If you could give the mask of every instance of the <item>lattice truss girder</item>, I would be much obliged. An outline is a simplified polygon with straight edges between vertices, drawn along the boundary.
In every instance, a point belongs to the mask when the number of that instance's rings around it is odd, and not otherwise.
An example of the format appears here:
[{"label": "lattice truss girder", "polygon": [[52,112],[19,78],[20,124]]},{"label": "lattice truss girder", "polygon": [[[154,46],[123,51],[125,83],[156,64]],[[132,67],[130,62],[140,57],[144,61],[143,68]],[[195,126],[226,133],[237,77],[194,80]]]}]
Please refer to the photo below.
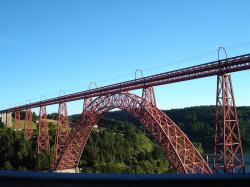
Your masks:
[{"label": "lattice truss girder", "polygon": [[231,76],[229,74],[225,74],[217,77],[217,86],[216,109],[216,119],[215,136],[215,140],[214,155],[215,153],[214,162],[214,170],[217,172],[233,173],[236,172],[244,172],[245,168],[244,167],[244,163],[242,147],[241,143],[239,126],[238,121],[237,112],[235,103],[233,89],[231,80]]},{"label": "lattice truss girder", "polygon": [[70,131],[69,137],[65,146],[63,149],[63,153],[57,164],[56,169],[58,170],[75,168],[78,164],[82,153],[92,129],[102,115],[104,113],[112,109],[117,108],[128,111],[142,123],[147,130],[157,141],[160,145],[165,155],[175,169],[177,173],[205,173],[207,174],[212,173],[207,164],[188,138],[168,116],[153,105],[151,101],[147,101],[135,95],[126,92],[117,94],[99,97],[89,104],[82,114],[76,126]]}]

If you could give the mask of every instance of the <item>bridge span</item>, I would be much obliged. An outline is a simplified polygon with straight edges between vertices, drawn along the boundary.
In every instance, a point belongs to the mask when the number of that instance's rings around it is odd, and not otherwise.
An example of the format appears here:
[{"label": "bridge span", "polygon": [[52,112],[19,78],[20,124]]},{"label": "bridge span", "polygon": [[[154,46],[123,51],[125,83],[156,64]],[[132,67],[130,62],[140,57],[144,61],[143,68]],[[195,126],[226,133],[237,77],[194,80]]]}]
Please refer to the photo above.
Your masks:
[{"label": "bridge span", "polygon": [[184,81],[201,78],[229,73],[246,70],[250,69],[250,54],[243,55],[221,60],[219,60],[199,65],[177,70],[167,72],[133,80],[128,81],[97,88],[80,92],[66,95],[36,102],[2,110],[1,109],[0,113],[14,112],[18,110],[26,110],[26,109],[57,104],[64,102],[67,102],[84,99],[106,95],[129,91],[143,88],[156,86]]},{"label": "bridge span", "polygon": [[[33,136],[32,119],[32,108],[40,107],[37,141],[37,153],[41,154],[46,151],[50,151],[46,106],[55,104],[59,104],[59,108],[55,139],[55,149],[51,169],[55,171],[77,168],[83,151],[94,125],[98,122],[103,113],[116,108],[128,111],[144,126],[147,131],[159,144],[164,154],[171,164],[177,173],[186,174],[210,174],[214,172],[221,173],[245,173],[245,166],[241,142],[238,119],[230,73],[250,69],[250,54],[246,54],[240,56],[232,57],[182,69],[163,73],[97,88],[32,103],[5,109],[0,111],[1,117],[10,115],[14,111],[14,128],[20,130],[21,110],[26,112],[24,127],[24,136],[28,141]],[[208,77],[217,75],[216,109],[216,117],[214,147],[214,154],[213,169],[210,168],[207,163],[183,131],[167,115],[157,108],[153,87],[161,85]],[[66,102],[84,99],[83,111],[77,123],[70,130]],[[143,89],[142,96],[139,96],[129,93],[130,90]],[[5,121],[8,121],[6,116]]]}]

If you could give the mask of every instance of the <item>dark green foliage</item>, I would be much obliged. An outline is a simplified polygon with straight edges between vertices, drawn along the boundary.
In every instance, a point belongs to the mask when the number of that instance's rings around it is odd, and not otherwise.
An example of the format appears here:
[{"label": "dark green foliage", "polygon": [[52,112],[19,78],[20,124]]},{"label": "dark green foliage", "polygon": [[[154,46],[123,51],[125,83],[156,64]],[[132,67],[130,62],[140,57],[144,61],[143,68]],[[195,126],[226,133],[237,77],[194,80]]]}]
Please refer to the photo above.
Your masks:
[{"label": "dark green foliage", "polygon": [[[192,142],[200,142],[205,152],[212,152],[213,145],[214,141],[215,116],[215,106],[200,106],[198,107],[192,107],[181,109],[177,109],[165,111],[170,118],[188,135]],[[242,142],[244,147],[249,147],[250,143],[250,107],[237,107],[238,113],[239,123],[240,129]]]},{"label": "dark green foliage", "polygon": [[32,114],[32,121],[35,122],[36,122],[37,119],[38,121],[38,117],[34,111]]},{"label": "dark green foliage", "polygon": [[46,171],[50,170],[50,164],[52,160],[52,154],[49,152],[48,152],[41,154],[35,156],[37,157],[36,160],[35,170],[38,171]]},{"label": "dark green foliage", "polygon": [[[175,109],[164,111],[188,136],[201,152],[212,152],[214,140],[215,116],[215,106],[198,106],[196,107],[191,107],[180,109]],[[244,147],[250,147],[250,107],[237,107],[239,122],[242,142]],[[105,114],[105,116],[111,117],[117,120],[125,120],[127,118],[135,123],[138,128],[142,129],[142,126],[131,116],[130,118],[128,113],[124,111],[116,111]]]},{"label": "dark green foliage", "polygon": [[4,128],[4,124],[0,121],[0,129],[3,129]]},{"label": "dark green foliage", "polygon": [[[154,141],[146,132],[141,124],[134,118],[126,112],[122,111],[107,112],[98,122],[98,128],[94,128],[85,147],[79,166],[84,173],[164,173],[173,172],[170,168],[168,163],[159,147]],[[51,152],[46,153],[38,156],[36,153],[36,137],[29,141],[24,140],[22,132],[7,128],[0,124],[0,169],[9,170],[17,170],[24,171],[28,170],[35,171],[45,171],[49,170],[50,165],[53,153],[54,146],[55,124],[49,123],[50,134]],[[200,107],[194,107],[179,109],[165,111],[170,118],[185,132],[200,152],[212,152],[215,121],[215,106],[202,106]],[[238,113],[242,140],[244,148],[250,146],[250,107],[238,107]],[[79,115],[74,115],[69,117],[71,126],[77,123]],[[56,119],[56,114],[52,114],[47,118]],[[33,113],[33,122],[39,118]],[[37,134],[36,128],[34,133]]]},{"label": "dark green foliage", "polygon": [[23,171],[30,170],[35,170],[36,160],[36,156],[34,151],[32,147],[32,142],[28,141],[30,142],[24,140],[22,132],[16,131],[12,131],[14,130],[7,128],[3,128],[5,129],[0,129],[0,140],[1,144],[0,149],[0,169],[13,170],[11,169]]},{"label": "dark green foliage", "polygon": [[51,157],[50,153],[47,153],[39,155],[36,154],[36,137],[35,137],[29,141],[26,141],[23,137],[23,133],[20,131],[14,131],[13,129],[9,128],[3,128],[1,129],[0,130],[0,169],[7,170],[31,171],[45,171],[49,169],[49,168]]},{"label": "dark green foliage", "polygon": [[213,139],[214,135],[215,119],[215,107],[213,106],[202,106],[198,107],[193,107],[181,109],[176,109],[165,111],[166,114],[184,131],[188,136],[191,140],[193,142],[200,142],[205,150],[211,152],[212,150],[214,140]]},{"label": "dark green foliage", "polygon": [[[79,167],[83,168],[83,172],[108,173],[164,173],[168,172],[168,163],[161,152],[158,146],[149,139],[144,132],[134,126],[136,125],[127,122],[114,120],[105,118],[102,118],[98,123],[99,128],[93,130],[84,151]],[[36,154],[36,137],[29,141],[24,140],[22,131],[14,131],[8,128],[3,128],[0,132],[0,143],[1,141],[0,152],[1,157],[0,169],[11,170],[17,170],[24,171],[28,170],[35,171],[49,171],[53,151],[39,155]],[[55,126],[49,123],[51,148],[54,149],[54,144]],[[33,132],[37,135],[37,129]]]},{"label": "dark green foliage", "polygon": [[106,118],[102,118],[98,124],[99,128],[93,130],[83,153],[79,167],[83,168],[83,172],[106,173],[168,173],[168,162],[165,158],[160,149],[158,145],[153,142],[148,138],[146,134],[134,126],[134,124],[122,121],[112,120]]},{"label": "dark green foliage", "polygon": [[49,119],[57,120],[58,116],[57,118],[58,114],[56,113],[50,113],[52,114],[48,114],[47,117]]}]

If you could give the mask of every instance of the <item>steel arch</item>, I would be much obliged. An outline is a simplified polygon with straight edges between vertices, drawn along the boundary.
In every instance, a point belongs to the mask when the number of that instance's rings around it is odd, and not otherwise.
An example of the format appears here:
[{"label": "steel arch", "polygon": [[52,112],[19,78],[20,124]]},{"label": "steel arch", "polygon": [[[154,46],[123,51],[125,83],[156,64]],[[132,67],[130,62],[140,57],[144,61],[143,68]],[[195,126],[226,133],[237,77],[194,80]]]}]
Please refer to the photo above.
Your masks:
[{"label": "steel arch", "polygon": [[130,113],[140,121],[151,135],[156,139],[163,151],[166,157],[175,169],[177,173],[199,173],[208,174],[212,173],[208,165],[185,134],[166,114],[150,103],[144,100],[140,97],[126,92],[118,94],[103,96],[97,98],[87,106],[81,115],[77,125],[73,127],[63,151],[63,155],[59,158],[55,168],[52,169],[56,170],[71,169],[77,167],[82,153],[87,141],[93,127],[104,113],[115,108],[117,108],[128,111]]}]

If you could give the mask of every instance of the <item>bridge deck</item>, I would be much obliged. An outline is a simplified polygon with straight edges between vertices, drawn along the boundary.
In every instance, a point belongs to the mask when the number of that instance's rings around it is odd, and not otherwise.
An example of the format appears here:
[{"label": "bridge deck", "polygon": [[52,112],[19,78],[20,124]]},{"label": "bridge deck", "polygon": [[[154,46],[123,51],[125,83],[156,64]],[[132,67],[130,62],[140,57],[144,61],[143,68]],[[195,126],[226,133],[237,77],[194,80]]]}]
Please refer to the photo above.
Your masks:
[{"label": "bridge deck", "polygon": [[246,54],[244,55],[238,56],[208,63],[190,67],[173,71],[167,72],[138,79],[110,85],[94,89],[84,91],[59,97],[54,98],[36,102],[12,108],[7,109],[0,111],[0,113],[5,113],[24,110],[38,107],[51,105],[56,104],[63,102],[67,102],[94,97],[105,95],[118,93],[148,87],[174,83],[189,80],[207,77],[211,76],[239,71],[250,69],[250,54]]}]

